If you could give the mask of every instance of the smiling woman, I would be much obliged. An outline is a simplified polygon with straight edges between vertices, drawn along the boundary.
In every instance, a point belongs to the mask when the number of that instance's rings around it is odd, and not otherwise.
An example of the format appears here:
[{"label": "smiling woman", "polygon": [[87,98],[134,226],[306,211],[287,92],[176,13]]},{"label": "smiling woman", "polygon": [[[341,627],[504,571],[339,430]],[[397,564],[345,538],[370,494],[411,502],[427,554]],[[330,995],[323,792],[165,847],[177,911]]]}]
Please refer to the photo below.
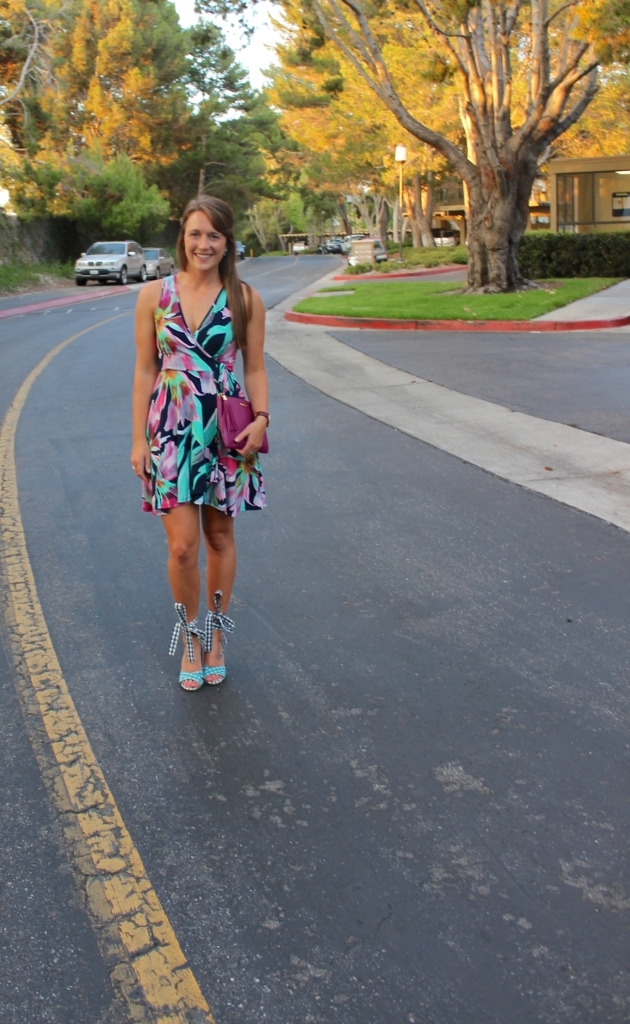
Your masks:
[{"label": "smiling woman", "polygon": [[[226,673],[223,657],[224,632],[233,630],[233,622],[225,616],[236,572],[234,518],[241,510],[265,507],[264,485],[258,458],[268,422],[268,388],[264,360],[264,310],[259,294],[238,279],[232,212],[224,201],[204,195],[190,201],[185,209],[176,249],[182,272],[146,286],[139,296],[136,318],[137,357],[133,396],[134,439],[131,454],[132,467],[143,482],[143,509],[163,515],[169,548],[168,570],[177,616],[170,652],[174,654],[181,631],[185,644],[179,683],[187,691],[222,682]],[[237,398],[248,404],[233,371],[237,349],[242,350],[245,384],[254,411],[250,422],[234,437],[235,448],[226,448],[219,429],[217,399]],[[208,613],[203,636],[197,625],[200,584],[198,561],[201,532],[207,548]]]}]

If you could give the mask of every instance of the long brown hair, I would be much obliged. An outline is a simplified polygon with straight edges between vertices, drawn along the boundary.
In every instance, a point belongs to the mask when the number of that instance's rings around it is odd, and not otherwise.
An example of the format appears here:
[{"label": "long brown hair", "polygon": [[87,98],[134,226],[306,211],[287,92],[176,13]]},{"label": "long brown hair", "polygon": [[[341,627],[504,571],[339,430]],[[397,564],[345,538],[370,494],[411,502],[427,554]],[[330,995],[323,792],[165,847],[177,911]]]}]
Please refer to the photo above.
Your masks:
[{"label": "long brown hair", "polygon": [[[227,203],[218,198],[203,194],[190,200],[184,210],[179,234],[176,245],[176,250],[181,270],[186,271],[188,263],[185,250],[184,239],[187,220],[196,211],[204,213],[211,222],[215,230],[226,237],[226,252],[219,264],[219,274],[221,281],[227,292],[235,342],[238,348],[243,349],[246,344],[248,323],[251,317],[252,308],[251,299],[251,287],[245,282],[241,282],[236,270],[236,250],[233,226],[233,212]],[[243,285],[247,295],[247,302],[243,295]]]}]

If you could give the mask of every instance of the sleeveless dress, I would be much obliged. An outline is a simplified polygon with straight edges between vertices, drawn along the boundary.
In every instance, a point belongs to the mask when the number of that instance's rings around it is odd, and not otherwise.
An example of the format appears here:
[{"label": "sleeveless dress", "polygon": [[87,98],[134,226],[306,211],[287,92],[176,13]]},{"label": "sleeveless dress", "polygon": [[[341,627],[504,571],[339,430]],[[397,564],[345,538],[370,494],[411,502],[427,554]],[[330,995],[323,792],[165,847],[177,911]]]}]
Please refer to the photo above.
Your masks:
[{"label": "sleeveless dress", "polygon": [[217,391],[240,397],[245,397],[233,373],[237,349],[234,341],[226,289],[222,289],[195,333],[191,332],[182,313],[175,274],[163,279],[160,300],[155,312],[156,338],[160,364],[148,413],[147,432],[151,461],[151,481],[143,484],[143,510],[159,515],[180,504],[189,503],[211,506],[232,517],[244,509],[259,509],[266,506],[264,484],[257,455],[245,459],[222,445],[217,422]]}]

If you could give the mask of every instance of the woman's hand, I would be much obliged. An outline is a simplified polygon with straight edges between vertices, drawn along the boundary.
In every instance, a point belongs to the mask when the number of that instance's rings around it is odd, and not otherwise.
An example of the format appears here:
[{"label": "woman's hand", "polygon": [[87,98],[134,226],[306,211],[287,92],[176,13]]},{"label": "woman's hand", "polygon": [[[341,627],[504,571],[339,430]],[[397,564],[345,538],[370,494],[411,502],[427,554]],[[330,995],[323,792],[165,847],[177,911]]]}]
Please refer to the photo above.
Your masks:
[{"label": "woman's hand", "polygon": [[240,455],[246,458],[258,452],[263,442],[264,437],[267,424],[266,417],[260,416],[255,419],[235,437],[235,445],[242,443],[242,447],[236,448]]},{"label": "woman's hand", "polygon": [[131,451],[131,464],[134,472],[138,477],[144,481],[150,481],[150,452],[148,444],[144,438],[133,443]]}]

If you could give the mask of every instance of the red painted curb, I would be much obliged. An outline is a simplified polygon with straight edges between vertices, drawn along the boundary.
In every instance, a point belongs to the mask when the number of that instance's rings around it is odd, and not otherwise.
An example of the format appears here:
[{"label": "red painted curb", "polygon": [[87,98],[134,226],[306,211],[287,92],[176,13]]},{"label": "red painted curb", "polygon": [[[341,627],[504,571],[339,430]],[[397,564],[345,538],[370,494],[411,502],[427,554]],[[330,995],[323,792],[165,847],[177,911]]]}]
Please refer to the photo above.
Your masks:
[{"label": "red painted curb", "polygon": [[117,286],[98,296],[98,300],[94,294],[84,294],[76,295],[72,298],[62,298],[46,300],[42,302],[0,310],[0,319],[21,315],[46,309],[69,305],[89,301],[99,301],[100,299],[123,293],[127,293],[131,291],[127,286]]},{"label": "red painted curb", "polygon": [[284,314],[286,320],[298,323],[337,327],[354,327],[366,329],[391,330],[493,332],[545,332],[589,329],[591,330],[620,327],[630,324],[630,315],[608,320],[559,321],[496,321],[426,320],[385,319],[333,316],[310,314],[291,311]]},{"label": "red painted curb", "polygon": [[351,281],[353,282],[369,280],[383,280],[399,278],[413,279],[425,276],[430,276],[443,273],[450,273],[457,270],[466,270],[465,265],[457,264],[459,265],[448,265],[431,268],[426,268],[414,271],[412,270],[394,271],[389,273],[369,273],[361,275],[356,275],[342,274],[332,278],[336,281]]}]

